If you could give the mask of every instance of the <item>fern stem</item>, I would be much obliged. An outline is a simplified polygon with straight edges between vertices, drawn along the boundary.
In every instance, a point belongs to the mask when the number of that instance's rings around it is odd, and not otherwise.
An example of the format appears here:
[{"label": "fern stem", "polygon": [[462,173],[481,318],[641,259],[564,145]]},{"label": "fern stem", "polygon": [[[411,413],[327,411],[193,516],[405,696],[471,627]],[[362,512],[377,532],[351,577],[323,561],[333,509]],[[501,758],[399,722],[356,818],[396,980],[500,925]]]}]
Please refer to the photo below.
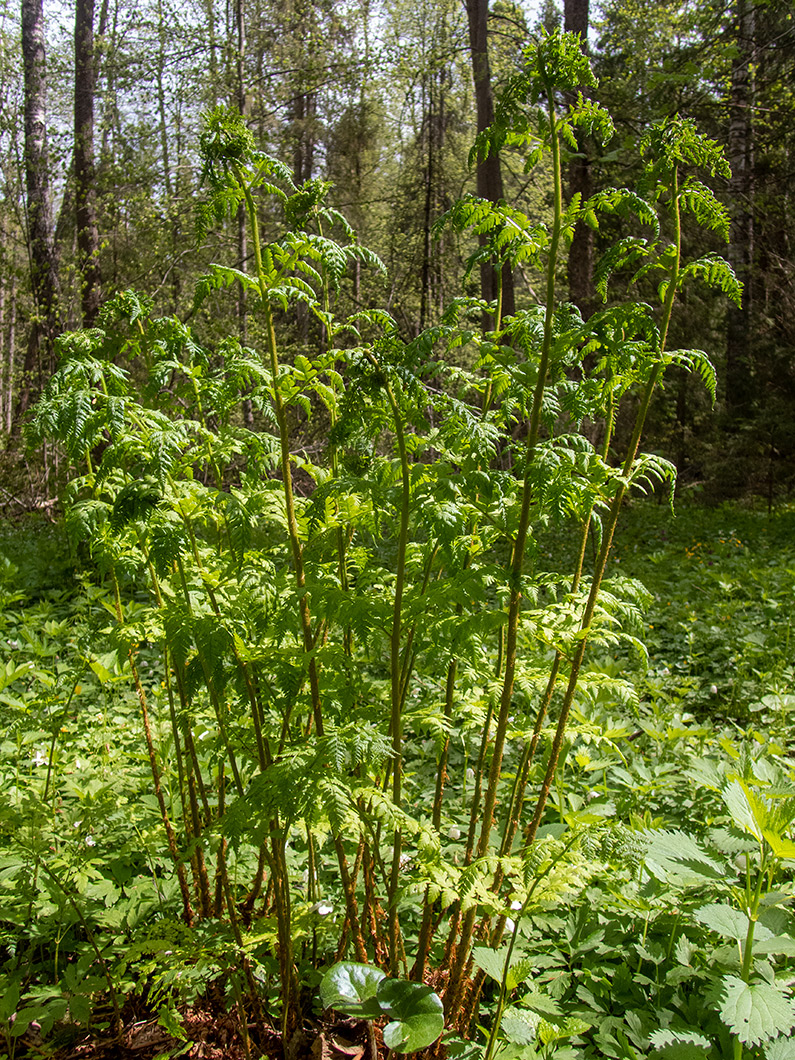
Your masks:
[{"label": "fern stem", "polygon": [[[234,938],[240,951],[244,951],[244,941],[230,885],[225,856],[225,847],[223,841],[219,847],[218,857],[219,875],[228,915]],[[263,1014],[256,982],[253,973],[249,956],[242,952],[241,963],[248,986],[249,994],[257,1022],[260,1027],[264,1026]]]},{"label": "fern stem", "polygon": [[[504,674],[487,787],[482,810],[480,836],[477,847],[477,857],[483,857],[489,848],[507,728],[514,688],[519,625],[522,597],[521,584],[524,566],[524,556],[529,528],[532,497],[530,475],[535,449],[539,439],[544,396],[552,346],[557,258],[562,229],[563,205],[561,159],[553,87],[546,83],[553,177],[554,211],[546,268],[546,298],[542,345],[532,406],[521,490],[522,498],[509,572],[510,590],[507,627],[505,633]],[[467,961],[477,914],[477,907],[473,906],[464,916],[455,968],[450,969],[450,983],[446,999],[448,1013],[456,1014],[462,1002],[465,985],[464,967]],[[478,807],[472,806],[472,820]]]},{"label": "fern stem", "polygon": [[287,525],[299,598],[299,614],[305,652],[307,656],[314,724],[318,736],[322,736],[324,731],[317,663],[312,648],[312,622],[307,593],[302,544],[297,520],[291,469],[291,455],[289,441],[289,426],[280,386],[280,368],[273,315],[269,300],[269,287],[263,264],[257,210],[250,188],[240,167],[233,163],[233,170],[244,195],[251,230],[259,288],[262,299],[266,341],[273,387],[274,407],[279,434],[280,464]]},{"label": "fern stem", "polygon": [[[211,912],[209,880],[201,842],[202,830],[196,787],[195,771],[199,768],[188,720],[183,721],[183,739],[188,753],[186,766],[187,798],[187,809],[182,809],[185,816],[185,830],[191,849],[191,863],[195,886],[198,894],[202,917],[208,918]],[[167,692],[172,723],[179,728],[179,719],[176,713],[173,692],[170,679],[171,670],[167,645],[164,652]],[[187,711],[187,705],[181,697],[183,712]]]},{"label": "fern stem", "polygon": [[[517,832],[524,804],[524,796],[529,777],[529,769],[534,760],[544,723],[558,679],[563,653],[558,648],[554,656],[546,688],[539,704],[530,741],[526,743],[512,789],[500,851],[502,857],[509,853]],[[593,511],[593,504],[583,524],[578,553],[570,589],[571,596],[577,593],[580,584],[591,526]],[[606,463],[614,424],[614,411],[611,397],[602,456]],[[492,889],[497,890],[502,880],[501,871],[498,867],[499,878]]]},{"label": "fern stem", "polygon": [[[243,798],[245,790],[234,753],[230,742],[223,715],[223,705],[215,685],[210,665],[200,643],[194,638],[197,656],[201,668],[205,683],[215,714],[220,736],[226,752],[239,796]],[[193,608],[182,559],[178,555],[176,562],[184,597],[185,605],[188,614],[193,615]]]},{"label": "fern stem", "polygon": [[[432,824],[438,834],[441,829],[441,821],[444,787],[446,782],[449,757],[450,737],[449,729],[453,711],[457,665],[458,660],[454,654],[449,661],[446,675],[444,716],[446,724],[444,741],[439,761],[432,813]],[[432,938],[434,918],[433,904],[430,899],[430,889],[426,888],[423,903],[423,916],[418,939],[417,954],[411,978],[419,982],[423,981]],[[460,605],[456,612],[461,613]]]},{"label": "fern stem", "polygon": [[[186,924],[191,925],[193,921],[193,914],[184,863],[179,853],[173,828],[166,805],[162,788],[161,777],[152,735],[146,696],[135,660],[135,645],[129,645],[128,657],[141,712],[145,738],[154,788],[167,840],[168,849],[176,871],[183,905],[183,914]],[[111,573],[117,621],[121,627],[124,621],[118,581],[115,570],[111,567]]]},{"label": "fern stem", "polygon": [[672,205],[674,224],[674,242],[675,254],[669,275],[663,307],[658,348],[658,358],[650,373],[637,414],[623,464],[621,481],[610,506],[602,544],[595,566],[590,589],[580,625],[580,638],[571,664],[570,675],[548,761],[546,773],[540,789],[534,815],[525,833],[525,846],[531,845],[537,833],[557,768],[569,715],[576,691],[588,640],[588,632],[593,618],[628,482],[637,454],[643,429],[653,393],[662,372],[662,360],[678,284],[681,252],[681,225],[679,199],[678,169],[674,167],[672,174]]},{"label": "fern stem", "polygon": [[[262,772],[272,760],[272,755],[266,738],[264,737],[259,714],[259,705],[249,667],[241,657],[237,646],[232,638],[232,650],[237,664],[243,676],[248,695],[257,746],[259,767]],[[221,626],[224,622],[224,617],[216,596],[206,576],[206,568],[202,561],[195,534],[190,520],[179,503],[177,509],[188,534],[195,564],[211,607]],[[232,764],[233,771],[237,783],[239,778],[233,761]],[[197,643],[197,653],[203,657],[201,646]],[[202,666],[207,679],[207,669],[202,660]],[[169,477],[172,487],[176,489],[175,482]],[[231,538],[227,529],[227,534],[231,548]],[[186,602],[190,609],[189,597]]]},{"label": "fern stem", "polygon": [[[410,467],[401,413],[389,380],[384,378],[384,387],[391,409],[401,468],[402,490],[396,566],[392,625],[390,643],[391,704],[390,730],[392,739],[392,798],[395,806],[400,808],[402,797],[403,743],[402,720],[403,689],[401,660],[402,614],[405,583],[410,505]],[[397,972],[400,945],[397,898],[402,852],[402,830],[397,826],[393,833],[393,846],[392,865],[388,888],[389,920],[390,970],[394,976]],[[374,356],[368,355],[371,362],[380,370]]]}]

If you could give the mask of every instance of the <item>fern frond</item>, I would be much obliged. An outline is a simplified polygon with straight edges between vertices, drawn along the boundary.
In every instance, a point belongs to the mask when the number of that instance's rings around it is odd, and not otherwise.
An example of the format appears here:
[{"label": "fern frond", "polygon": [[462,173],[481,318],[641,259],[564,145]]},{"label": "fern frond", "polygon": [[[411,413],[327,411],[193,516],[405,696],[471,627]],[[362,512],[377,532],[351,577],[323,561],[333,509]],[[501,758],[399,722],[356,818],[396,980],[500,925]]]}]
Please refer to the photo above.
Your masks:
[{"label": "fern frond", "polygon": [[735,305],[740,306],[742,299],[742,286],[730,264],[723,258],[716,254],[708,254],[683,266],[680,275],[679,285],[681,286],[691,277],[700,279],[710,287],[721,290]]},{"label": "fern frond", "polygon": [[610,279],[619,269],[633,265],[639,260],[648,255],[651,249],[651,244],[645,239],[633,236],[624,238],[615,244],[601,257],[594,270],[594,283],[596,292],[601,296],[603,301],[607,301],[608,286]]},{"label": "fern frond", "polygon": [[698,374],[714,403],[716,401],[717,379],[715,368],[705,353],[700,350],[692,349],[688,350],[677,350],[669,351],[665,354],[665,358],[668,363],[679,365],[686,368],[691,372]]},{"label": "fern frond", "polygon": [[700,225],[715,232],[727,242],[729,241],[730,225],[730,218],[728,210],[725,205],[718,200],[710,188],[694,177],[688,177],[680,190],[679,200],[682,210],[694,216]]},{"label": "fern frond", "polygon": [[204,301],[211,292],[229,287],[235,283],[240,283],[245,290],[253,291],[259,294],[259,285],[255,278],[235,268],[212,263],[209,267],[211,271],[199,277],[195,284],[193,305],[194,311],[200,308]]}]

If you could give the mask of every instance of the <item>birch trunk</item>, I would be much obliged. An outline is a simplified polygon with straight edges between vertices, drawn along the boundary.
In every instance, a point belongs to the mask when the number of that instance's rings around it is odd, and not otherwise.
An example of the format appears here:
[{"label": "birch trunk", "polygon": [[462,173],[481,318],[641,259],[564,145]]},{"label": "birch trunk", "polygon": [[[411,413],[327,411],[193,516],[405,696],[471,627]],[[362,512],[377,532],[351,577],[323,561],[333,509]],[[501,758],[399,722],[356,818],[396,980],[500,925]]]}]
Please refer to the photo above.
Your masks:
[{"label": "birch trunk", "polygon": [[42,374],[52,366],[52,344],[58,329],[58,293],[57,258],[53,232],[46,119],[47,109],[47,88],[43,6],[42,0],[21,0],[21,11],[24,88],[25,171],[27,202],[27,238],[30,262],[31,284],[35,308],[23,368],[21,386],[14,418],[14,427],[18,428],[40,385]]}]

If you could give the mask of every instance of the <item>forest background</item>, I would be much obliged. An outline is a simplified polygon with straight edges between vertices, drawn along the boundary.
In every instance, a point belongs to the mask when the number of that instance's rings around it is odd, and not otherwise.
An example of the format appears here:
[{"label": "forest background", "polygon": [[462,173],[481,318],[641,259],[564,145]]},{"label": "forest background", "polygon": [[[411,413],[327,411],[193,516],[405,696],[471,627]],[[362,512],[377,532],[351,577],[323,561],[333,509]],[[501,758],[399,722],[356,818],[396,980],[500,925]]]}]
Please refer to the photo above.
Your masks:
[{"label": "forest background", "polygon": [[[154,299],[156,312],[187,319],[210,343],[230,334],[255,347],[261,337],[240,290],[193,313],[193,286],[210,261],[225,260],[244,269],[252,262],[242,217],[195,240],[195,207],[202,197],[197,147],[203,113],[223,102],[240,108],[260,147],[288,163],[298,184],[312,177],[334,182],[330,200],[387,267],[384,275],[353,261],[337,295],[337,316],[376,305],[390,310],[406,340],[437,321],[443,308],[461,288],[477,294],[477,276],[463,280],[470,246],[452,231],[434,239],[432,224],[465,191],[518,203],[541,222],[549,216],[553,191],[542,166],[528,177],[506,157],[470,169],[468,158],[474,132],[490,123],[494,94],[516,69],[536,16],[547,28],[562,22],[588,39],[600,85],[595,94],[613,115],[618,133],[604,149],[585,139],[568,164],[568,194],[633,183],[634,146],[651,121],[674,114],[691,117],[725,148],[734,175],[717,190],[733,217],[727,257],[744,285],[743,305],[734,309],[719,292],[690,292],[675,321],[674,345],[709,350],[720,379],[717,412],[683,371],[673,371],[651,412],[649,444],[677,464],[680,484],[718,499],[753,493],[772,500],[792,487],[795,319],[792,257],[795,24],[787,1],[608,0],[593,11],[580,0],[559,11],[551,2],[534,16],[509,0],[455,2],[260,0],[142,0],[81,0],[67,6],[24,0],[21,9],[5,1],[0,18],[0,413],[3,452],[2,497],[11,513],[56,495],[60,460],[54,450],[22,455],[20,424],[55,366],[54,336],[66,329],[93,324],[102,298],[131,287]],[[584,228],[576,235],[563,285],[586,316],[595,306],[592,270],[603,236]],[[319,326],[298,307],[288,323],[296,346],[319,340]],[[505,309],[532,302],[534,277],[517,269]],[[494,275],[482,275],[485,297]],[[722,249],[707,243],[693,253]]]}]

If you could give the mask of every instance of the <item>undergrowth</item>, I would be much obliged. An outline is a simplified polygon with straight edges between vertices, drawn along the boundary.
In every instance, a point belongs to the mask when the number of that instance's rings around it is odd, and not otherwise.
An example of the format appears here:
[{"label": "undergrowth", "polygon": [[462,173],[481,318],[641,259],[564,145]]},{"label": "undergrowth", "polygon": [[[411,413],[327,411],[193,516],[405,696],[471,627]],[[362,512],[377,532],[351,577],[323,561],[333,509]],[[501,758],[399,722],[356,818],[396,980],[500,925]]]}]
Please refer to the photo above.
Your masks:
[{"label": "undergrowth", "polygon": [[[455,299],[438,325],[409,340],[381,309],[336,321],[333,295],[353,261],[378,269],[316,179],[296,188],[286,167],[261,152],[238,114],[209,114],[201,147],[208,198],[199,211],[200,230],[246,213],[255,269],[214,265],[196,289],[197,308],[223,287],[243,286],[260,343],[249,349],[233,338],[207,348],[185,322],[154,318],[147,298],[125,291],[104,305],[97,328],[60,337],[60,365],[30,419],[30,442],[56,441],[71,472],[62,499],[80,590],[20,589],[6,566],[4,701],[2,860],[3,1016],[9,1056],[31,1024],[103,1027],[121,1042],[126,996],[136,991],[178,1039],[180,1005],[211,995],[235,1012],[245,1050],[253,1056],[277,1027],[286,1057],[299,1056],[320,1001],[378,1022],[390,1051],[421,1051],[447,1026],[443,1047],[456,1056],[743,1056],[785,1060],[792,1025],[790,881],[795,790],[788,750],[789,620],[769,634],[770,615],[786,614],[792,579],[750,561],[738,522],[688,542],[672,565],[665,538],[654,547],[619,533],[628,498],[674,482],[673,465],[640,447],[647,410],[668,367],[686,367],[715,395],[714,369],[702,351],[667,347],[680,290],[694,281],[715,286],[736,302],[741,288],[717,254],[687,260],[682,230],[694,224],[726,239],[729,215],[705,182],[729,176],[719,148],[678,118],[651,127],[641,142],[642,184],[564,203],[561,174],[577,128],[609,141],[610,115],[576,90],[595,83],[576,37],[552,33],[528,48],[472,158],[511,150],[529,172],[543,161],[555,192],[550,225],[536,224],[517,209],[465,196],[440,221],[472,246],[470,268],[521,264],[535,274],[543,299],[504,318],[502,300]],[[559,264],[577,222],[597,226],[606,214],[626,227],[595,271],[604,306],[587,321],[557,294]],[[289,314],[312,316],[312,339],[299,354],[282,337]],[[326,447],[307,452],[297,428],[309,418],[325,427]],[[625,404],[634,423],[620,441],[614,427]],[[598,447],[582,429],[585,421],[602,425]],[[704,616],[707,594],[722,610]]]},{"label": "undergrowth", "polygon": [[[617,826],[607,843],[595,851],[585,894],[520,926],[520,950],[531,963],[520,1013],[506,1018],[507,1034],[537,1040],[533,1021],[546,1015],[559,1032],[575,1028],[574,1018],[591,1025],[585,1034],[548,1043],[547,1056],[647,1056],[651,1033],[677,1010],[688,980],[708,976],[717,938],[699,921],[681,921],[681,888],[647,884],[645,897],[637,886],[649,830],[680,831],[707,841],[720,807],[705,805],[705,788],[693,786],[692,764],[724,769],[739,757],[788,760],[795,695],[788,605],[795,586],[793,507],[766,513],[682,506],[673,518],[667,507],[645,501],[629,509],[616,544],[617,560],[632,574],[642,566],[651,596],[645,614],[650,663],[631,670],[639,704],[627,707],[606,693],[589,702],[567,756],[555,802],[558,820],[585,807]],[[146,762],[142,761],[139,707],[126,681],[73,661],[113,654],[107,612],[97,608],[95,588],[75,589],[66,541],[56,528],[22,524],[6,529],[2,556],[25,556],[27,591],[18,591],[15,567],[5,565],[3,618],[4,712],[9,721],[1,750],[5,793],[0,903],[6,1009],[19,1011],[16,1029],[35,1019],[55,1041],[64,1041],[67,1013],[74,1032],[108,1023],[107,990],[87,934],[92,931],[112,958],[111,974],[119,994],[139,992],[169,1028],[179,1027],[179,1008],[218,987],[233,1007],[235,991],[225,985],[237,962],[234,940],[220,922],[188,928],[179,921],[178,895],[160,839],[161,824]],[[44,877],[44,888],[20,889],[17,866],[30,865],[44,800],[57,883]],[[323,929],[339,921],[340,899],[330,892],[301,930],[303,955],[323,951]],[[471,754],[463,732],[451,752],[451,784],[464,808]],[[168,732],[168,712],[155,657],[145,671],[157,734]],[[434,781],[433,740],[416,745],[410,769],[429,793]],[[566,539],[541,543],[545,561],[552,570],[566,561]],[[463,856],[461,825],[447,827],[444,852],[454,862]],[[275,962],[260,982],[266,1002],[279,1003]],[[593,664],[606,672],[624,672],[631,659],[606,654]],[[480,1017],[486,1027],[498,995],[496,979],[484,994]],[[58,779],[55,805],[44,799],[51,752]],[[698,878],[692,894],[703,904],[719,881]],[[717,1005],[691,1010],[694,1026],[716,1018]],[[702,645],[718,631],[721,654],[716,660]],[[42,596],[55,557],[62,578]],[[479,956],[500,977],[503,964]],[[304,872],[305,854],[296,853],[296,873]],[[84,924],[68,899],[77,900]],[[302,974],[315,983],[309,963]]]}]

